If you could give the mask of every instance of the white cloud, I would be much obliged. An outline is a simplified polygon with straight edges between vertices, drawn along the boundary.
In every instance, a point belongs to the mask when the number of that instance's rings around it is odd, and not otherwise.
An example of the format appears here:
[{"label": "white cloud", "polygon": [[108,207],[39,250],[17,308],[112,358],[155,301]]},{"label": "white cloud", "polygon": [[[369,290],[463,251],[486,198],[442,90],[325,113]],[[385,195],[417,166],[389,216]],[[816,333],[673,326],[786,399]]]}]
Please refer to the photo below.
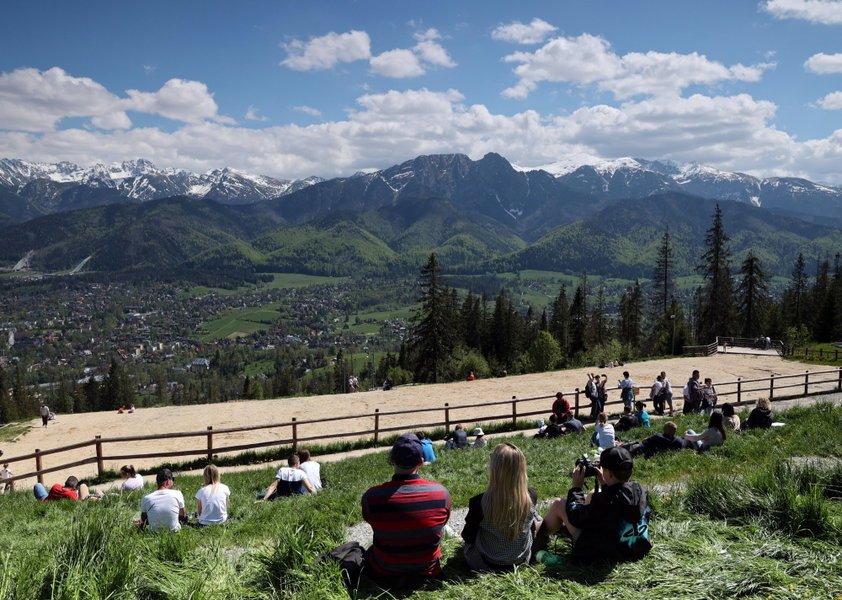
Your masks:
[{"label": "white cloud", "polygon": [[304,105],[293,106],[293,110],[315,117],[321,117],[322,113],[318,109],[308,106]]},{"label": "white cloud", "polygon": [[370,64],[374,72],[385,77],[400,78],[416,77],[424,74],[425,70],[416,54],[407,49],[394,49],[371,58]]},{"label": "white cloud", "polygon": [[268,121],[268,118],[264,116],[259,114],[259,110],[254,106],[250,105],[247,110],[243,118],[250,121],[254,121],[263,122]]},{"label": "white cloud", "polygon": [[826,110],[842,110],[842,91],[836,91],[828,94],[816,102],[820,107]]},{"label": "white cloud", "polygon": [[709,85],[728,80],[758,81],[766,69],[773,68],[774,64],[767,63],[750,66],[739,64],[728,67],[697,53],[684,54],[653,52],[632,52],[621,56],[614,53],[605,39],[587,33],[574,38],[556,37],[534,52],[517,52],[504,57],[504,62],[519,63],[514,70],[520,81],[503,91],[504,96],[512,98],[525,98],[542,82],[565,82],[580,85],[594,84],[601,90],[613,93],[615,97],[622,99],[638,95],[675,95],[690,85],[701,84]]},{"label": "white cloud", "polygon": [[842,73],[842,53],[832,54],[819,53],[810,57],[804,64],[805,69],[813,73],[820,74],[829,74]]},{"label": "white cloud", "polygon": [[[775,126],[776,104],[744,94],[729,96],[654,96],[615,105],[600,104],[581,108],[568,115],[551,117],[530,109],[512,114],[494,113],[484,104],[470,104],[459,90],[414,90],[362,94],[344,119],[310,124],[261,127],[231,125],[210,119],[183,122],[171,131],[150,127],[106,130],[85,128],[21,130],[10,113],[1,110],[0,147],[7,156],[46,161],[68,160],[82,164],[126,160],[143,156],[160,165],[202,171],[226,165],[247,171],[282,177],[338,176],[373,167],[382,168],[421,154],[463,152],[476,159],[493,150],[522,165],[543,165],[578,152],[603,157],[633,156],[703,162],[720,168],[764,175],[793,175],[842,184],[838,166],[842,157],[842,129],[824,138],[800,141]],[[106,97],[97,116],[107,121],[123,100],[90,79],[86,86]],[[0,77],[0,99],[8,92],[8,83]],[[52,108],[56,121],[66,116]],[[160,108],[157,98],[148,109]]]},{"label": "white cloud", "polygon": [[323,36],[312,38],[307,42],[296,40],[283,45],[289,56],[279,64],[298,71],[323,70],[332,68],[339,62],[347,63],[362,60],[368,60],[371,56],[371,43],[369,35],[364,31],[352,30],[348,32],[339,34],[331,32]]},{"label": "white cloud", "polygon": [[143,67],[145,74],[149,75],[153,73],[156,69],[155,65],[148,64],[144,64]]},{"label": "white cloud", "polygon": [[767,0],[760,5],[762,9],[779,19],[798,19],[820,24],[831,25],[837,25],[842,24],[842,1],[836,0]]},{"label": "white cloud", "polygon": [[496,27],[492,32],[491,37],[496,40],[522,44],[535,44],[543,42],[547,37],[557,30],[556,27],[536,17],[529,24],[525,24],[518,21]]},{"label": "white cloud", "polygon": [[231,122],[230,118],[218,115],[218,107],[206,85],[202,82],[179,79],[170,79],[156,92],[143,92],[131,89],[126,91],[129,98],[125,104],[129,109],[147,113],[154,113],[175,120],[192,123],[200,122],[207,119],[223,122]]},{"label": "white cloud", "polygon": [[450,56],[446,49],[437,42],[430,40],[425,40],[418,43],[413,48],[416,54],[424,61],[430,64],[447,68],[452,68],[457,65]]},{"label": "white cloud", "polygon": [[442,37],[438,30],[434,28],[429,28],[425,30],[417,32],[412,36],[419,42],[440,40]]}]

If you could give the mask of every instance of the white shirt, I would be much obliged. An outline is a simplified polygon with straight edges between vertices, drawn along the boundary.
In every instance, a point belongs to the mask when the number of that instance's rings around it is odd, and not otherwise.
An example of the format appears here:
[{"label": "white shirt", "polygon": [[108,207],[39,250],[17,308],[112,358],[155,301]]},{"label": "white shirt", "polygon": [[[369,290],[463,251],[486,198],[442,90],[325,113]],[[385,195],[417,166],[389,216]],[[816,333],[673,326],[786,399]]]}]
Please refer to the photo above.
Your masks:
[{"label": "white shirt", "polygon": [[142,475],[137,474],[133,477],[130,477],[123,481],[121,488],[122,491],[128,491],[140,489],[144,486],[144,481]]},{"label": "white shirt", "polygon": [[213,490],[214,485],[207,485],[199,489],[194,498],[201,503],[202,507],[201,513],[198,517],[198,522],[202,525],[222,524],[228,519],[227,506],[227,501],[230,494],[230,489],[224,483],[217,484],[215,494]]},{"label": "white shirt", "polygon": [[605,449],[614,447],[615,433],[613,425],[609,423],[603,424],[598,424],[594,427],[597,433],[597,440],[599,448]]},{"label": "white shirt", "polygon": [[0,479],[5,479],[13,477],[13,474],[10,469],[6,468],[2,468],[1,470],[0,468]]},{"label": "white shirt", "polygon": [[672,394],[672,390],[670,382],[668,380],[664,380],[663,384],[662,384],[668,394]]},{"label": "white shirt", "polygon": [[181,491],[170,489],[159,489],[143,497],[140,506],[140,511],[148,516],[148,525],[151,530],[170,530],[175,532],[180,531],[179,513],[185,506],[184,499]]},{"label": "white shirt", "polygon": [[275,478],[282,481],[296,482],[308,479],[307,475],[301,468],[281,467],[276,474]]},{"label": "white shirt", "polygon": [[299,468],[304,472],[316,490],[322,489],[322,484],[320,476],[320,463],[309,460],[300,464]]},{"label": "white shirt", "polygon": [[650,394],[650,399],[653,399],[659,394],[663,387],[663,383],[660,381],[656,380],[653,385]]}]

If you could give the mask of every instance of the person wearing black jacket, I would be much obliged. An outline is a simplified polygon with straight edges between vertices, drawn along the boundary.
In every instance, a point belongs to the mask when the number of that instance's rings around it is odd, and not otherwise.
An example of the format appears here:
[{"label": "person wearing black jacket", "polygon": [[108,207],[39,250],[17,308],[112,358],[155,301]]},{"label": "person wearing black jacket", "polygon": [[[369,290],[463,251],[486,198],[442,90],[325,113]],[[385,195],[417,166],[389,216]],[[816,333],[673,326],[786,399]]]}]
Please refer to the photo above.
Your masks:
[{"label": "person wearing black jacket", "polygon": [[742,426],[742,429],[767,429],[771,427],[773,421],[772,412],[770,406],[770,401],[766,398],[762,398],[757,401],[755,408],[751,411],[747,420]]},{"label": "person wearing black jacket", "polygon": [[677,428],[675,422],[669,421],[663,425],[663,433],[655,434],[646,438],[640,442],[636,442],[622,445],[630,452],[633,457],[641,454],[648,458],[660,452],[674,450],[682,450],[685,446],[685,440],[680,436],[676,436]]},{"label": "person wearing black jacket", "polygon": [[573,471],[572,484],[565,501],[556,500],[544,517],[543,533],[551,534],[565,527],[574,541],[572,560],[587,562],[599,560],[637,559],[648,553],[651,548],[649,539],[648,524],[650,511],[645,488],[636,482],[630,481],[633,468],[633,457],[624,447],[614,447],[603,451],[600,457],[600,467],[596,468],[597,478],[602,486],[601,491],[585,495],[582,489],[585,478],[585,468],[582,464]]}]

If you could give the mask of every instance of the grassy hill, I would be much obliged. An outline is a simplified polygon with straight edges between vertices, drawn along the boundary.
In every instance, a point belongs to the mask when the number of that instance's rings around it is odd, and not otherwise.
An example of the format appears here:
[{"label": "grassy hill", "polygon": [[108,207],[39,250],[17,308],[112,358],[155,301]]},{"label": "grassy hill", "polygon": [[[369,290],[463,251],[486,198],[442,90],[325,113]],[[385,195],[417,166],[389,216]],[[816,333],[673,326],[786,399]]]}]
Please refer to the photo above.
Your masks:
[{"label": "grassy hill", "polygon": [[[786,465],[791,456],[842,457],[842,438],[826,434],[842,427],[842,407],[825,405],[789,410],[777,416],[787,424],[781,429],[729,435],[726,444],[703,455],[685,451],[636,460],[635,478],[648,487],[655,513],[652,525],[653,552],[638,563],[575,565],[568,562],[570,542],[557,538],[550,548],[562,557],[561,567],[524,567],[507,574],[470,574],[455,539],[445,540],[444,578],[406,597],[423,599],[578,598],[835,598],[842,580],[842,508],[836,500],[842,488],[842,467],[827,471]],[[223,473],[223,480],[232,490],[230,514],[238,520],[222,526],[155,535],[135,531],[130,521],[137,515],[141,492],[110,496],[99,502],[37,503],[28,491],[0,496],[0,511],[6,517],[0,532],[0,596],[5,599],[60,598],[240,598],[259,599],[282,598],[334,599],[347,597],[335,566],[317,562],[317,555],[344,541],[345,527],[360,521],[359,497],[368,486],[387,480],[391,474],[383,452],[323,465],[323,474],[331,483],[319,496],[288,499],[268,504],[254,502],[254,496],[271,481],[275,467],[249,472]],[[565,493],[574,459],[588,446],[584,435],[549,441],[509,437],[527,453],[530,483],[544,500]],[[449,487],[455,507],[466,507],[468,499],[486,486],[487,451],[446,451],[422,474]],[[200,481],[197,477],[180,477],[175,481],[192,509]],[[680,429],[703,427],[702,416],[677,418]],[[386,598],[378,588],[363,586],[358,598]],[[629,440],[646,433],[639,429],[628,435]]]}]

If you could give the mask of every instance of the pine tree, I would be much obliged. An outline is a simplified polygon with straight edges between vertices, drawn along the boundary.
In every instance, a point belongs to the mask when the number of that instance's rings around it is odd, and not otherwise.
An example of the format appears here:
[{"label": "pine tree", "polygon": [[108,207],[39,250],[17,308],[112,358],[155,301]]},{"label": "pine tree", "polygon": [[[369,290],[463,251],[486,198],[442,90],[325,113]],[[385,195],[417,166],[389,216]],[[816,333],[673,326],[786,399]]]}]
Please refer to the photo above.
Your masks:
[{"label": "pine tree", "polygon": [[639,352],[641,347],[641,341],[643,333],[643,299],[641,286],[637,280],[635,284],[626,289],[621,298],[619,307],[620,319],[620,334],[622,341],[628,345],[634,352]]},{"label": "pine tree", "polygon": [[548,324],[548,330],[558,343],[563,355],[567,357],[570,346],[570,309],[566,295],[566,289],[563,283],[559,289],[558,294],[551,307],[550,318]]},{"label": "pine tree", "polygon": [[12,413],[14,412],[10,404],[10,399],[7,379],[5,370],[0,365],[0,423],[7,423],[14,420]]},{"label": "pine tree", "polygon": [[788,310],[787,318],[789,326],[798,326],[806,323],[807,296],[808,280],[805,261],[803,254],[799,252],[793,269],[791,283],[785,294],[785,298]]},{"label": "pine tree", "polygon": [[729,238],[725,232],[721,208],[717,203],[712,225],[707,232],[705,240],[706,250],[702,257],[702,262],[696,269],[705,278],[698,297],[698,308],[697,333],[699,339],[708,344],[720,335],[728,335],[732,326],[734,309],[733,302],[733,281],[730,268],[730,259]]},{"label": "pine tree", "polygon": [[411,329],[409,341],[414,360],[413,369],[416,381],[427,382],[440,382],[446,370],[455,342],[452,327],[454,320],[451,310],[451,296],[447,287],[442,283],[439,264],[434,252],[421,271],[419,280],[421,308]]},{"label": "pine tree", "polygon": [[575,290],[573,301],[570,307],[570,332],[568,353],[572,356],[587,349],[586,340],[587,322],[588,316],[586,310],[587,305],[585,295],[584,287],[582,283]]},{"label": "pine tree", "polygon": [[741,335],[752,338],[763,334],[763,326],[769,302],[768,279],[760,260],[753,252],[749,252],[742,264],[740,270],[741,278],[737,288],[737,301]]},{"label": "pine tree", "polygon": [[675,264],[672,243],[672,238],[668,229],[664,234],[659,245],[655,268],[652,279],[651,302],[653,317],[658,318],[668,310],[670,301],[675,294],[675,288],[673,272]]},{"label": "pine tree", "polygon": [[591,314],[586,333],[587,337],[586,346],[591,347],[604,344],[610,339],[610,327],[606,309],[604,287],[600,286],[597,294],[596,303]]},{"label": "pine tree", "polygon": [[539,331],[529,347],[528,352],[533,371],[540,372],[554,369],[559,363],[561,359],[561,353],[558,343],[551,334],[545,331]]}]

